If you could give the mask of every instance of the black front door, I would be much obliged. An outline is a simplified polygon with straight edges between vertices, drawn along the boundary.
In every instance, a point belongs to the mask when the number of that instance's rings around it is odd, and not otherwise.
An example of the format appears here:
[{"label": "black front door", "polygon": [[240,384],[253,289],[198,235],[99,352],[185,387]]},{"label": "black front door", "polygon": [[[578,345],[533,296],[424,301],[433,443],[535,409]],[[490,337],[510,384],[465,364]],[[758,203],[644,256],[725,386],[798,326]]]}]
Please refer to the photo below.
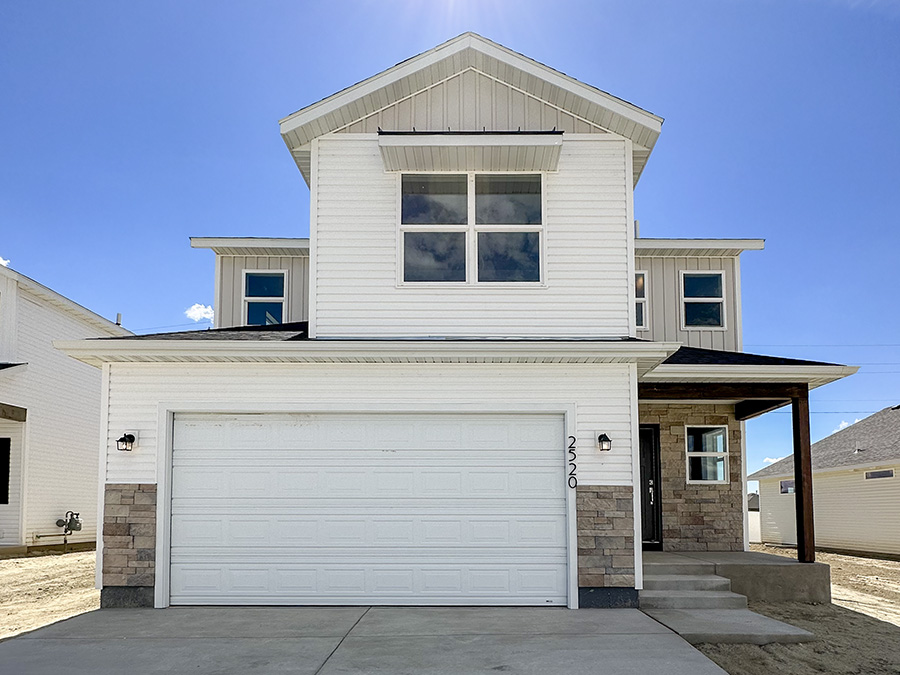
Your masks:
[{"label": "black front door", "polygon": [[641,490],[642,532],[643,549],[661,550],[662,542],[662,513],[660,495],[660,468],[659,425],[641,425],[639,431],[640,453],[640,477],[639,488]]}]

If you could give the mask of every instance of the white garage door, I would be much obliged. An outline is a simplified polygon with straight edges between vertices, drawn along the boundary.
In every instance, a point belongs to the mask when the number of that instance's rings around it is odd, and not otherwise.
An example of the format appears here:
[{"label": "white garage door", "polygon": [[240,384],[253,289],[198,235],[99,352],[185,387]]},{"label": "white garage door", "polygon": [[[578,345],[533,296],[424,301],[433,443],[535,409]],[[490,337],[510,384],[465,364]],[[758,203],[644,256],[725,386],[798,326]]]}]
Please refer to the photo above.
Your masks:
[{"label": "white garage door", "polygon": [[562,417],[550,415],[384,415],[177,415],[175,418],[172,491],[171,604],[388,604],[549,605],[566,603],[566,523],[564,429]]}]

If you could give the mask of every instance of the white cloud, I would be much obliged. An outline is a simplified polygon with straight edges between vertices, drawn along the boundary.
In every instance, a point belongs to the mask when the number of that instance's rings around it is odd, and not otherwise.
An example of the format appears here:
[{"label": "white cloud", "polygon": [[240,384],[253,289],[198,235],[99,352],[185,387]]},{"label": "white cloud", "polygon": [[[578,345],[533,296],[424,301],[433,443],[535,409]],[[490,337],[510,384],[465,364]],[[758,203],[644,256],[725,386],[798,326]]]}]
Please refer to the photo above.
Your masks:
[{"label": "white cloud", "polygon": [[772,464],[779,461],[785,457],[781,457],[773,458],[767,457],[762,461],[767,464]]},{"label": "white cloud", "polygon": [[0,266],[8,267],[10,261],[9,259],[5,259],[0,256]]},{"label": "white cloud", "polygon": [[196,322],[205,320],[212,321],[214,317],[214,312],[212,306],[196,303],[185,311],[185,315],[190,319]]},{"label": "white cloud", "polygon": [[851,424],[851,422],[843,421],[839,424],[837,428],[832,431],[832,433],[836,433],[846,428],[852,424],[854,424],[860,421],[860,418],[856,418]]}]

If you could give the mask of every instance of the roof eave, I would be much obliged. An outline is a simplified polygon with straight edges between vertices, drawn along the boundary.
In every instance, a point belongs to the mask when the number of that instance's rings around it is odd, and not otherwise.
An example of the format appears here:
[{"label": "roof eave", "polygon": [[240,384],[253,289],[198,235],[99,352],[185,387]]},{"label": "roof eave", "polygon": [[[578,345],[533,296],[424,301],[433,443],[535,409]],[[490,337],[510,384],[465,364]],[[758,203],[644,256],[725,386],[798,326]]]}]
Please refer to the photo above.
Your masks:
[{"label": "roof eave", "polygon": [[806,383],[812,389],[851,375],[859,371],[857,366],[832,365],[826,366],[814,365],[779,365],[691,364],[667,364],[663,363],[642,378],[642,382],[684,382],[707,383],[734,382],[767,382]]}]

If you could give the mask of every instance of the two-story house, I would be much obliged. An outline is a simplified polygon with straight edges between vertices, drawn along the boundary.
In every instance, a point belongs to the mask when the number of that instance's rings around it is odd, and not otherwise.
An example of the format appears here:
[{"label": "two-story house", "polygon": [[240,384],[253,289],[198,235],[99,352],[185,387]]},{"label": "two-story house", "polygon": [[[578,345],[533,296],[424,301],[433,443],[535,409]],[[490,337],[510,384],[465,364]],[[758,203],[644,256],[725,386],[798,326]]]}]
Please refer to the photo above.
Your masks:
[{"label": "two-story house", "polygon": [[100,373],[54,349],[52,340],[126,336],[132,333],[11,268],[0,266],[0,552],[68,543],[87,544],[96,541],[98,504],[97,490],[101,387]]},{"label": "two-story house", "polygon": [[[854,371],[842,366],[742,354],[739,254],[763,248],[760,240],[655,240],[635,237],[633,192],[660,132],[661,118],[469,32],[284,118],[280,132],[311,193],[310,239],[193,239],[192,244],[216,252],[215,330],[60,344],[68,354],[102,368],[107,446],[102,574],[103,604],[342,604],[634,606],[642,581],[642,550],[744,550],[743,420],[794,401],[800,455],[808,448],[807,391]],[[137,439],[129,452],[115,446],[124,433]]]}]

